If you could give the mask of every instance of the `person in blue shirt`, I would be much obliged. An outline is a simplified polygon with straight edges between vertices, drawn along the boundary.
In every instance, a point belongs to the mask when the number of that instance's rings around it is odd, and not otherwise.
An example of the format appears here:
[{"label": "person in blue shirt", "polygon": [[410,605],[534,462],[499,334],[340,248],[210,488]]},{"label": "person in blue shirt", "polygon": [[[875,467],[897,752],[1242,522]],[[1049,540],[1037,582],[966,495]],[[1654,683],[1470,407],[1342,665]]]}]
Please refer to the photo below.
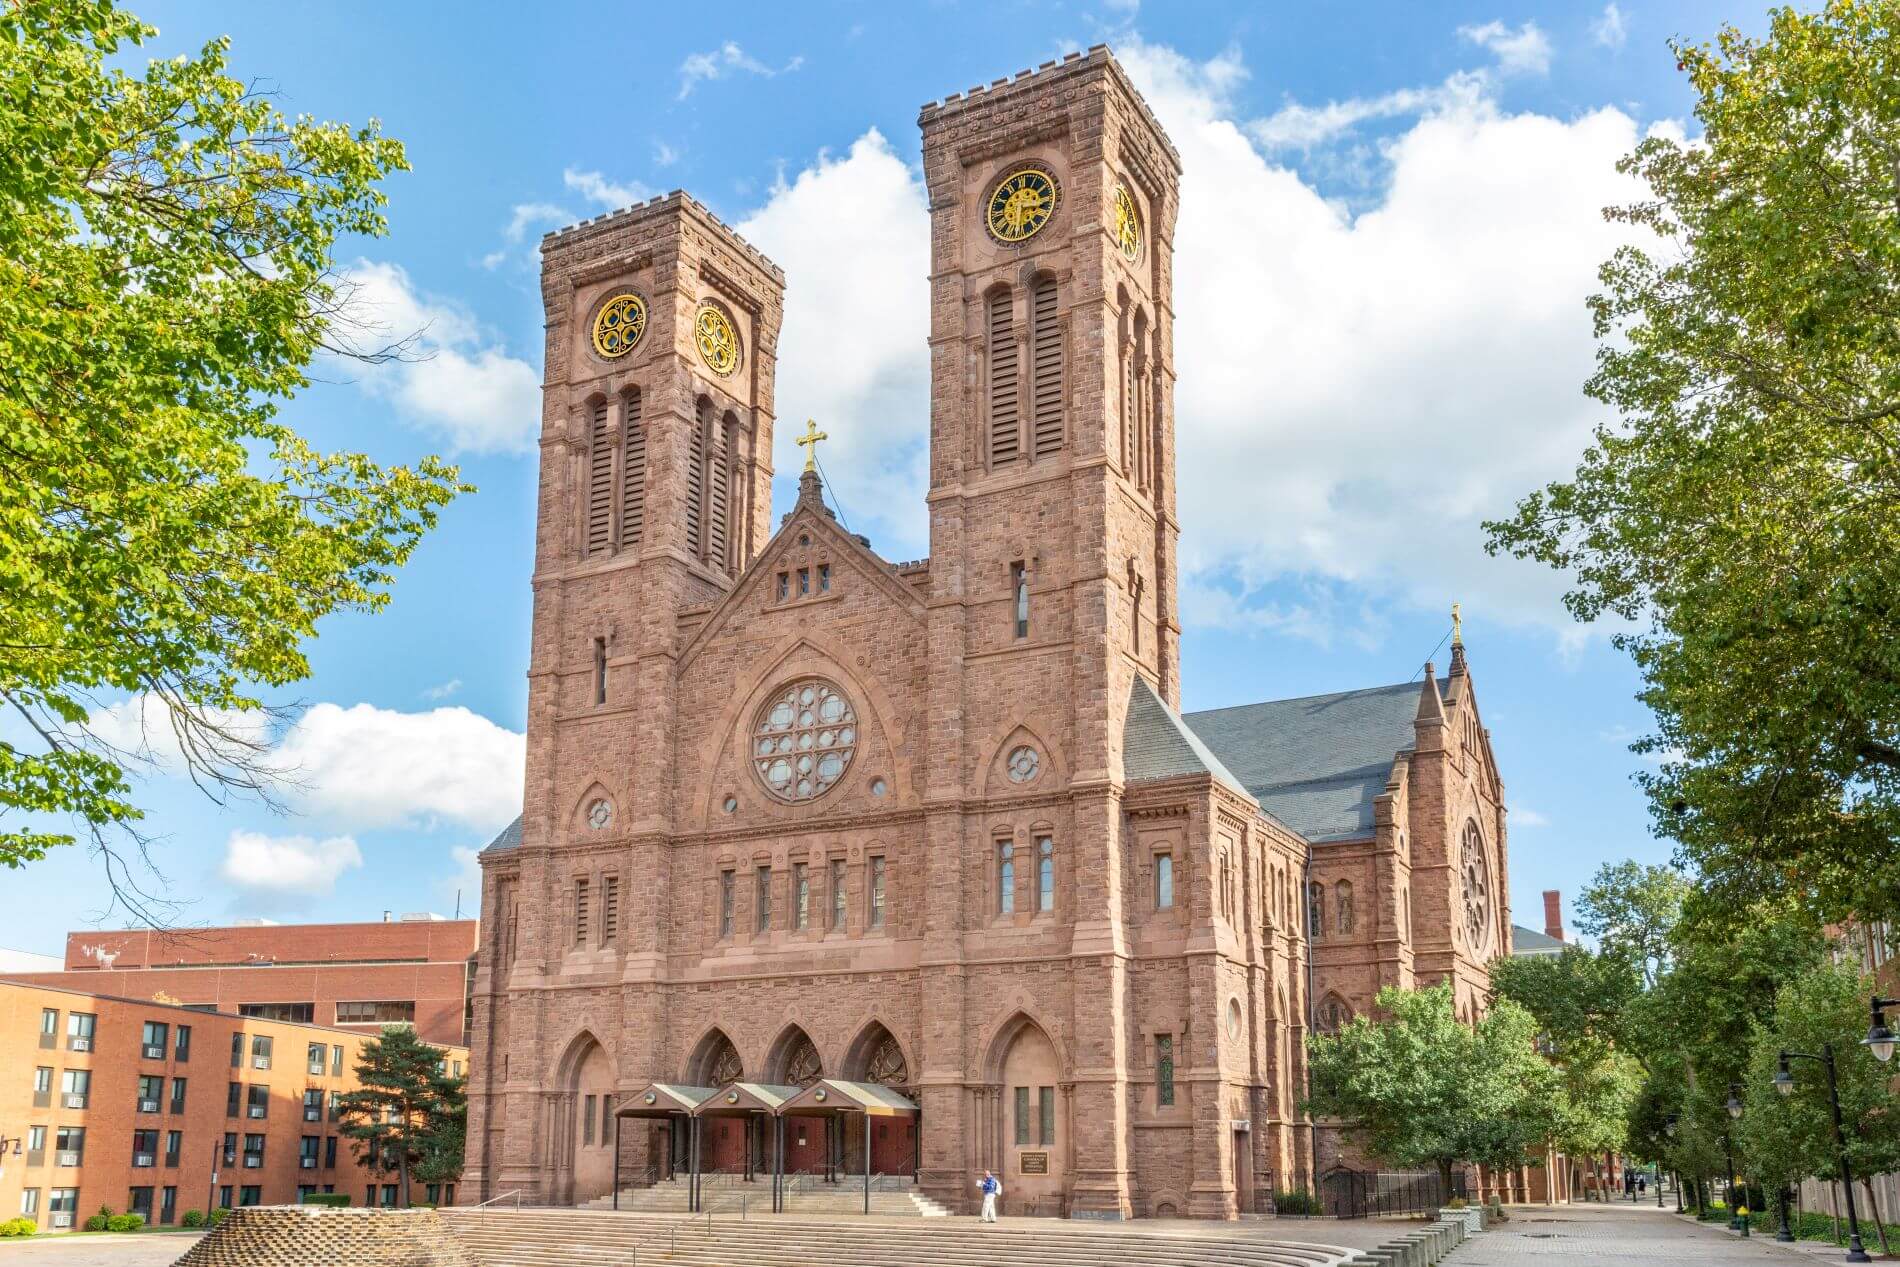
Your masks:
[{"label": "person in blue shirt", "polygon": [[997,1221],[996,1206],[1001,1190],[1001,1183],[991,1171],[986,1170],[980,1188],[982,1196],[981,1221],[994,1223]]}]

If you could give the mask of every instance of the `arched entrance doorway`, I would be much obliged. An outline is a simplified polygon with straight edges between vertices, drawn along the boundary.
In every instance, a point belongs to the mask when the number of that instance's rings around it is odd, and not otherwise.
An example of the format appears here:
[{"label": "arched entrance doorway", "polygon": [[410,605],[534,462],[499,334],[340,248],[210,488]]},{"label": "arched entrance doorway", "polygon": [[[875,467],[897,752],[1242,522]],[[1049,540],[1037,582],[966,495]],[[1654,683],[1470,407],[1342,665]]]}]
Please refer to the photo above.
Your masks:
[{"label": "arched entrance doorway", "polygon": [[562,1152],[567,1161],[569,1198],[579,1203],[607,1193],[612,1189],[614,1161],[614,1076],[609,1056],[592,1034],[581,1034],[570,1048],[559,1085],[564,1089],[556,1103],[557,1135],[565,1140]]},{"label": "arched entrance doorway", "polygon": [[[791,1025],[780,1035],[767,1059],[766,1082],[774,1086],[803,1088],[811,1086],[825,1076],[822,1059],[809,1035],[799,1026]],[[793,1116],[784,1120],[785,1142],[784,1166],[787,1173],[815,1173],[825,1170],[825,1133],[823,1119]],[[769,1168],[769,1162],[761,1153],[754,1161],[761,1169]],[[762,1150],[765,1141],[761,1137],[754,1148]]]},{"label": "arched entrance doorway", "polygon": [[999,1153],[1003,1160],[1004,1210],[1012,1214],[1061,1215],[1066,1183],[1068,1146],[1059,1101],[1063,1067],[1056,1046],[1039,1024],[1020,1015],[996,1038],[989,1067],[1002,1093],[998,1126],[1001,1136]]},{"label": "arched entrance doorway", "polygon": [[[909,1064],[899,1043],[884,1025],[873,1020],[853,1043],[846,1059],[845,1080],[883,1085],[915,1100]],[[871,1170],[878,1174],[912,1174],[916,1171],[919,1123],[913,1118],[876,1118],[871,1121]],[[849,1173],[862,1173],[864,1119],[849,1119],[845,1127],[844,1156]]]},{"label": "arched entrance doorway", "polygon": [[[723,1031],[715,1028],[702,1039],[689,1063],[686,1081],[691,1086],[717,1088],[745,1080],[744,1066],[734,1044]],[[745,1122],[739,1118],[711,1118],[702,1123],[701,1166],[702,1172],[736,1172],[745,1170]]]}]

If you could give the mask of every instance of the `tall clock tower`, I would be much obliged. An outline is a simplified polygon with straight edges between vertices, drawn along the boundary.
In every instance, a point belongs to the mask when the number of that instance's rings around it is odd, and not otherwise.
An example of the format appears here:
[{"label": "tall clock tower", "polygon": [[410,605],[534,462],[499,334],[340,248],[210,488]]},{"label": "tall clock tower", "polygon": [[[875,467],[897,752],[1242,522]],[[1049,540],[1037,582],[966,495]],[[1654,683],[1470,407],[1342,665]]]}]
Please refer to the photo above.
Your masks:
[{"label": "tall clock tower", "polygon": [[[1053,822],[1069,821],[1075,851],[1072,953],[1076,1082],[1070,1092],[1080,1168],[1069,1179],[1076,1211],[1126,1217],[1131,1206],[1127,1078],[1130,985],[1120,797],[1123,723],[1137,676],[1178,704],[1171,274],[1180,161],[1120,66],[1101,48],[924,108],[920,119],[932,224],[930,662],[963,667],[932,680],[925,733],[933,737],[926,796],[932,890],[949,891],[982,872],[994,843],[983,812],[965,809],[964,790],[999,738],[1018,728],[1063,758]],[[959,913],[946,903],[926,929],[926,959],[957,954]],[[955,981],[931,981],[951,1010]],[[925,1169],[955,1161],[933,1157],[927,1135]],[[949,1067],[954,1034],[935,1055]]]}]

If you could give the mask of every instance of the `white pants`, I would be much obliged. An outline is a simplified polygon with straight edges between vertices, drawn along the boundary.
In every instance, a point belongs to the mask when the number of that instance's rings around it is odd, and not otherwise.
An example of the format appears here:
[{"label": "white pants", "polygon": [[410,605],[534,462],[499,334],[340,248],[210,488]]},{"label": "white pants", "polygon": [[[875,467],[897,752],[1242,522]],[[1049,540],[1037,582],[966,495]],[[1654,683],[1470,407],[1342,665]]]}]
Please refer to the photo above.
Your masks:
[{"label": "white pants", "polygon": [[992,1193],[987,1193],[983,1196],[981,1216],[981,1221],[996,1222],[996,1195]]}]

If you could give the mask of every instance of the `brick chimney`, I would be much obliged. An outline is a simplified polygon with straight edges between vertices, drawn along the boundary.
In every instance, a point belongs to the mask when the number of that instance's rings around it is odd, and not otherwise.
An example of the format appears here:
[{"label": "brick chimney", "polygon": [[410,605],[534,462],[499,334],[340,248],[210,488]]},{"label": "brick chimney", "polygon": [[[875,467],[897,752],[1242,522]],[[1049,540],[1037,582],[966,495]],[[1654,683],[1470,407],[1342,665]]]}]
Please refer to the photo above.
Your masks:
[{"label": "brick chimney", "polygon": [[1561,910],[1561,892],[1557,890],[1545,890],[1543,894],[1545,934],[1560,942],[1565,940]]}]

